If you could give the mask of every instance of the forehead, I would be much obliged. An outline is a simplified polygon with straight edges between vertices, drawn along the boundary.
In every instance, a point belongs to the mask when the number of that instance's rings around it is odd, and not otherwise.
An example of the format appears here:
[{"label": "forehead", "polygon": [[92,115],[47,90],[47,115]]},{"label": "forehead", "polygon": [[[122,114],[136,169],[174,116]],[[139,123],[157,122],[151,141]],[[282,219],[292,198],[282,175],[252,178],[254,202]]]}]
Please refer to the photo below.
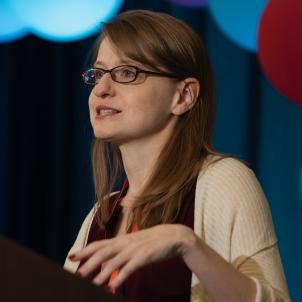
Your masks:
[{"label": "forehead", "polygon": [[141,65],[140,63],[132,60],[124,55],[123,52],[118,49],[112,44],[108,38],[104,38],[102,42],[100,44],[97,54],[96,60],[94,64],[95,65],[106,68],[111,68],[116,66],[125,64],[136,65]]}]

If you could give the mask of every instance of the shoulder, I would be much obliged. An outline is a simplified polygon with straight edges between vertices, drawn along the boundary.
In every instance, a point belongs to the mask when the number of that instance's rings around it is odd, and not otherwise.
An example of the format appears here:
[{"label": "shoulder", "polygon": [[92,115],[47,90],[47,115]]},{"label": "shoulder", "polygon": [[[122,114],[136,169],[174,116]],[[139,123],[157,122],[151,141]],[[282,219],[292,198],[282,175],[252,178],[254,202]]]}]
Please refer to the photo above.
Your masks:
[{"label": "shoulder", "polygon": [[210,160],[200,172],[197,183],[195,201],[195,216],[198,229],[202,228],[207,238],[216,242],[218,237],[221,244],[226,239],[225,246],[230,245],[232,248],[232,256],[240,254],[237,248],[242,247],[242,243],[246,246],[245,253],[250,255],[264,248],[276,243],[275,235],[271,216],[269,206],[264,193],[254,173],[245,163],[233,158],[224,158],[217,161]]},{"label": "shoulder", "polygon": [[219,179],[219,177],[230,176],[242,175],[249,176],[254,176],[253,172],[247,165],[247,164],[240,160],[233,157],[226,157],[215,155],[209,155],[206,159],[202,169],[199,174],[199,178],[204,178],[215,177]]},{"label": "shoulder", "polygon": [[232,204],[238,206],[245,202],[244,201],[252,199],[257,195],[257,199],[265,199],[265,197],[262,188],[253,171],[243,162],[237,159],[228,157],[229,158],[224,158],[216,156],[210,156],[205,162],[205,163],[199,174],[197,182],[197,186],[196,190],[198,194],[197,195],[203,194],[212,195],[212,199],[216,196],[218,198],[218,202],[222,200],[226,203],[230,205]]}]

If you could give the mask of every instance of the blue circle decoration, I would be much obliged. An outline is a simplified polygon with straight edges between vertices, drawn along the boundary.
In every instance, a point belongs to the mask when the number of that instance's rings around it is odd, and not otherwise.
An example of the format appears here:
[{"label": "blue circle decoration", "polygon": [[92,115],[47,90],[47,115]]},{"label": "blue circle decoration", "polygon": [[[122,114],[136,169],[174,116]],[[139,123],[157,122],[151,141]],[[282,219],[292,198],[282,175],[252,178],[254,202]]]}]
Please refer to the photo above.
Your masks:
[{"label": "blue circle decoration", "polygon": [[116,14],[123,2],[123,0],[84,0],[12,0],[6,0],[11,6],[15,13],[29,28],[31,32],[40,37],[49,40],[59,42],[67,42],[82,39],[100,30],[102,21],[106,21]]},{"label": "blue circle decoration", "polygon": [[262,12],[263,12],[268,0],[254,0],[250,1],[236,0],[209,0],[208,6],[215,21],[221,30],[234,42],[241,47],[253,52],[257,51],[257,38],[258,26]]},{"label": "blue circle decoration", "polygon": [[28,32],[24,23],[16,16],[14,12],[6,1],[0,0],[0,43],[9,42],[13,41],[22,37],[25,36]]}]

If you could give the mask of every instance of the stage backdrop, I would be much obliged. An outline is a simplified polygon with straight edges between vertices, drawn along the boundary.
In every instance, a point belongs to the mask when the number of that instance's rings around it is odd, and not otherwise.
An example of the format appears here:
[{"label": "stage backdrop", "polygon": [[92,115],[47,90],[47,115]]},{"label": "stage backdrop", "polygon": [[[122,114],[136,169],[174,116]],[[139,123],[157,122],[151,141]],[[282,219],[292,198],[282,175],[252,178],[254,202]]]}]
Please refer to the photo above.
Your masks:
[{"label": "stage backdrop", "polygon": [[[81,73],[86,63],[87,55],[95,37],[91,36],[75,42],[51,42],[32,35],[26,35],[21,39],[0,45],[0,224],[2,233],[62,264],[83,219],[93,204],[94,197],[90,165],[90,148],[92,137],[87,106],[88,89],[81,82]],[[269,83],[260,68],[256,54],[237,45],[223,33],[214,20],[207,7],[194,8],[184,7],[164,1],[134,1],[124,1],[119,11],[141,8],[167,12],[187,22],[199,32],[209,50],[217,84],[217,117],[214,142],[216,149],[221,152],[230,153],[248,162],[260,181],[270,204],[288,284],[293,301],[298,301],[302,296],[301,278],[302,264],[301,256],[302,250],[302,138],[302,107],[282,96]]]}]

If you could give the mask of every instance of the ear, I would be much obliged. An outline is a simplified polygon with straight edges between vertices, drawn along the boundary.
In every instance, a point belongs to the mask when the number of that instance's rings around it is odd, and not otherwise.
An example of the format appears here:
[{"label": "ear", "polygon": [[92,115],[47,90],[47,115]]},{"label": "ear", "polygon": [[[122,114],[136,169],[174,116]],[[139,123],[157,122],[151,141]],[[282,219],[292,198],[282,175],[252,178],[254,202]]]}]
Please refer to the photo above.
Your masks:
[{"label": "ear", "polygon": [[186,79],[182,81],[178,84],[177,91],[175,98],[172,105],[172,109],[171,112],[175,115],[181,115],[190,110],[195,104],[199,95],[200,90],[200,86],[199,81],[195,78],[186,78]]}]

